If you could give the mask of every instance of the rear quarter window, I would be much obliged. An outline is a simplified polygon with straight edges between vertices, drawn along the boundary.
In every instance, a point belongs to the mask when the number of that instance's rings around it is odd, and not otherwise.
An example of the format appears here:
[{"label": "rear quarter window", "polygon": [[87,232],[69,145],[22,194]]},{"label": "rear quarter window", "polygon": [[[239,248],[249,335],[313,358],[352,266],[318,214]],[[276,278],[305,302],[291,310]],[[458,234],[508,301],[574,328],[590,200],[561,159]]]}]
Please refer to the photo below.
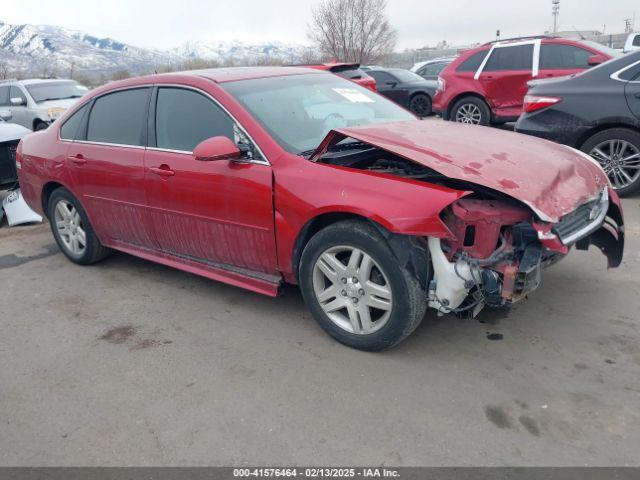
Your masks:
[{"label": "rear quarter window", "polygon": [[71,115],[65,122],[62,126],[60,130],[60,138],[67,140],[75,140],[78,129],[81,124],[85,114],[88,111],[89,103],[83,106]]},{"label": "rear quarter window", "polygon": [[628,81],[635,80],[640,80],[640,63],[635,64],[631,66],[622,71],[618,74],[618,78],[622,80]]},{"label": "rear quarter window", "polygon": [[477,71],[489,51],[487,50],[476,52],[476,53],[472,55],[466,60],[461,63],[456,69],[456,71],[461,72],[473,72]]}]

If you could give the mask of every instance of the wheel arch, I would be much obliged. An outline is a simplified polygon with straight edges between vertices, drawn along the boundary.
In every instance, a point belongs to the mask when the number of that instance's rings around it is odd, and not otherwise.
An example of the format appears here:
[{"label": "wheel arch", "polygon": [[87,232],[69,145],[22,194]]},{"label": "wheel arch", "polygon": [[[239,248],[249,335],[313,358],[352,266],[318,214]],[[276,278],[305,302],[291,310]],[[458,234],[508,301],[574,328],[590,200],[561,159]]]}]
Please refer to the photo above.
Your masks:
[{"label": "wheel arch", "polygon": [[46,218],[48,218],[48,204],[52,194],[56,190],[60,188],[69,188],[57,181],[48,181],[43,185],[41,193],[41,206]]},{"label": "wheel arch", "polygon": [[573,148],[581,149],[584,144],[593,136],[604,131],[614,129],[625,129],[640,133],[640,126],[635,125],[617,121],[619,122],[610,122],[604,123],[597,125],[583,133],[578,139]]},{"label": "wheel arch", "polygon": [[491,113],[492,107],[484,96],[477,92],[468,91],[459,94],[452,99],[449,103],[446,110],[447,118],[450,118],[452,110],[456,103],[460,100],[466,97],[474,97],[479,99],[485,103],[488,107]]}]

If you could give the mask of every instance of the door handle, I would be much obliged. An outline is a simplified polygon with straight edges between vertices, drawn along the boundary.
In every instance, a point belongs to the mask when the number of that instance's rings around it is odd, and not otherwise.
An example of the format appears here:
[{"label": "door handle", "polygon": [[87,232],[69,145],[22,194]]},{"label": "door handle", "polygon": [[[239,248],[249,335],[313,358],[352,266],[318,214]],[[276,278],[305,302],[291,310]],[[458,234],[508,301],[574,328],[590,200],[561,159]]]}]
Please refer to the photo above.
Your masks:
[{"label": "door handle", "polygon": [[78,165],[82,165],[86,163],[87,161],[83,155],[81,154],[77,154],[73,156],[68,156],[68,159],[74,163]]},{"label": "door handle", "polygon": [[170,177],[175,175],[175,172],[168,167],[168,166],[164,164],[159,167],[150,167],[149,170],[153,173],[160,176],[165,177]]}]

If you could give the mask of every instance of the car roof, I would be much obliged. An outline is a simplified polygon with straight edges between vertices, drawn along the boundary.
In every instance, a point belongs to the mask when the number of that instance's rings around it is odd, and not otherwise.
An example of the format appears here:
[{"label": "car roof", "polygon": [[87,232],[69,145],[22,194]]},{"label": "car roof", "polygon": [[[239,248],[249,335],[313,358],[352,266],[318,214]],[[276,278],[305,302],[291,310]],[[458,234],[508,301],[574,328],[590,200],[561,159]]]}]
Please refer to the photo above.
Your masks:
[{"label": "car roof", "polygon": [[55,79],[45,79],[32,78],[32,79],[15,80],[14,83],[20,83],[24,85],[36,84],[42,83],[46,83],[69,82],[74,82],[74,80],[68,79],[61,79],[63,78]]}]

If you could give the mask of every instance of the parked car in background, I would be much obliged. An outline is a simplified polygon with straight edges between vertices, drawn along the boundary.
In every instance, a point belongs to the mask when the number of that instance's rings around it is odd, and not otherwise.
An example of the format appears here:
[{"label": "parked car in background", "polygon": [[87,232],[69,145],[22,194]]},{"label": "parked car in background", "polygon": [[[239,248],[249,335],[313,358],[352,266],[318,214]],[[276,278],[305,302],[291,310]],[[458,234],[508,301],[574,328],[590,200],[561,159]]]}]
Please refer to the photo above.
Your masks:
[{"label": "parked car in background", "polygon": [[533,79],[563,76],[577,73],[608,60],[617,54],[616,52],[596,43],[544,36],[514,39],[488,43],[463,53],[441,72],[438,82],[438,89],[433,102],[435,112],[441,114],[444,119],[462,123],[485,125],[516,120],[522,111],[523,101],[527,91],[527,82]]},{"label": "parked car in background", "polygon": [[415,63],[411,69],[415,73],[428,80],[437,80],[442,70],[452,62],[457,57],[444,57]]},{"label": "parked car in background", "polygon": [[12,80],[0,81],[0,109],[6,109],[12,112],[12,122],[18,124],[35,131],[45,129],[68,108],[87,92],[87,88],[72,80],[48,79],[28,79],[26,80]]},{"label": "parked car in background", "polygon": [[327,63],[325,64],[294,65],[297,66],[306,67],[330,72],[347,79],[375,92],[377,88],[375,80],[361,69],[359,64],[355,63]]},{"label": "parked car in background", "polygon": [[608,176],[613,186],[622,197],[640,191],[640,52],[634,52],[577,75],[561,79],[533,81],[524,102],[524,112],[516,124],[516,131],[562,143],[583,150],[599,162]]},{"label": "parked car in background", "polygon": [[640,50],[640,33],[631,33],[628,37],[623,48],[623,53],[631,53],[629,52]]},{"label": "parked car in background", "polygon": [[31,131],[21,126],[11,123],[9,123],[12,117],[11,112],[0,107],[0,189],[5,189],[13,186],[17,184],[17,174],[15,160],[16,149],[20,139]]},{"label": "parked car in background", "polygon": [[[283,283],[299,284],[306,304],[321,327],[338,341],[362,350],[382,350],[396,345],[420,324],[428,307],[444,313],[475,315],[485,306],[500,307],[519,300],[538,287],[542,268],[562,259],[573,246],[584,250],[592,243],[600,247],[614,268],[621,263],[624,242],[622,210],[616,192],[610,191],[601,167],[589,157],[566,147],[509,132],[437,122],[425,122],[380,95],[337,76],[308,69],[277,67],[252,67],[154,75],[115,82],[92,91],[47,130],[25,136],[18,147],[19,177],[23,194],[30,207],[48,216],[57,245],[72,262],[87,265],[106,257],[110,248],[275,297]],[[338,118],[352,117],[348,126],[332,127]],[[328,104],[325,122],[314,116]]]},{"label": "parked car in background", "polygon": [[408,70],[396,68],[371,68],[367,73],[376,80],[378,92],[400,105],[410,110],[417,115],[421,117],[425,117],[431,115],[432,111],[432,100],[437,86],[436,82],[426,80],[415,73]]}]

